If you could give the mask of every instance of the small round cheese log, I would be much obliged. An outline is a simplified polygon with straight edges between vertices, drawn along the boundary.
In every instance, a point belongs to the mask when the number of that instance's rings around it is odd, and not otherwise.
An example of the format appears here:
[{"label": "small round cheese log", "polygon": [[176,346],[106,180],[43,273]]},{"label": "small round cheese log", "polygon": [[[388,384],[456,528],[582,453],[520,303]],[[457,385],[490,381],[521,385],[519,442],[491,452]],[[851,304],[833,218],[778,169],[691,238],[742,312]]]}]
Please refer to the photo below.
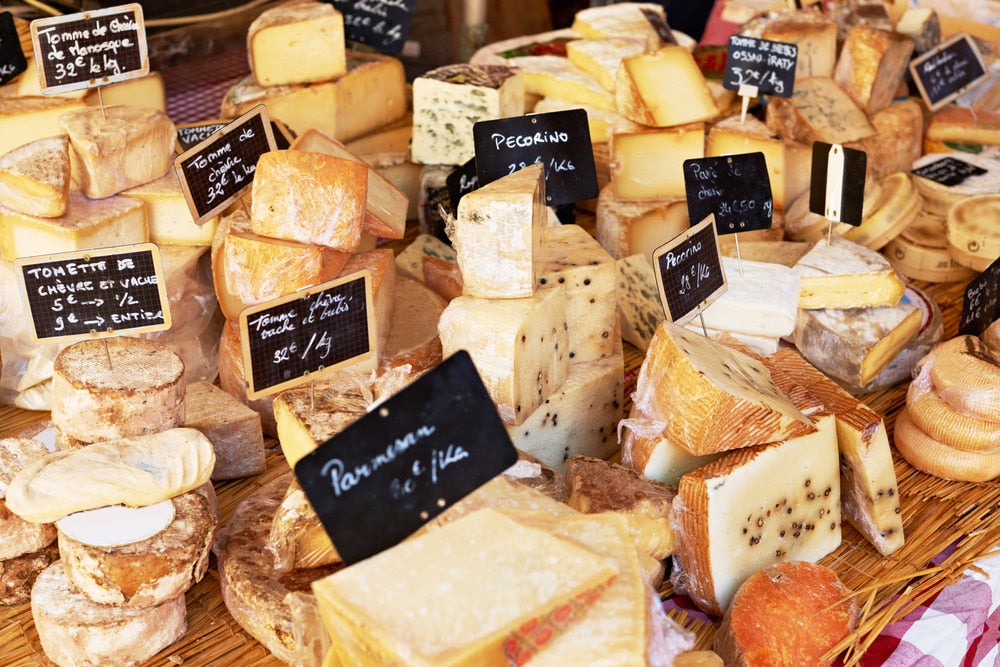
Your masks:
[{"label": "small round cheese log", "polygon": [[38,575],[52,563],[59,559],[58,547],[53,540],[51,544],[38,551],[13,558],[0,560],[0,606],[13,606],[27,603],[30,599],[31,589]]},{"label": "small round cheese log", "polygon": [[910,415],[908,407],[904,407],[896,416],[893,439],[896,448],[906,461],[918,469],[934,476],[955,481],[984,482],[1000,477],[1000,450],[981,452],[963,451],[933,438],[915,425]]},{"label": "small round cheese log", "polygon": [[184,422],[184,363],[178,355],[166,347],[144,339],[125,337],[112,337],[99,340],[85,340],[68,346],[55,358],[52,383],[52,421],[66,436],[90,443],[162,431],[179,426]]},{"label": "small round cheese log", "polygon": [[20,556],[37,552],[54,542],[56,536],[55,527],[49,523],[39,523],[29,522],[14,513],[8,508],[5,500],[7,489],[13,477],[31,461],[45,456],[49,452],[41,442],[26,438],[2,438],[0,442],[0,561],[16,558]]},{"label": "small round cheese log", "polygon": [[739,588],[725,614],[716,635],[713,648],[729,667],[810,667],[833,664],[822,659],[823,655],[853,631],[857,624],[859,612],[857,601],[831,568],[803,561],[786,561],[769,566],[752,574]]},{"label": "small round cheese log", "polygon": [[215,513],[207,499],[199,492],[193,491],[171,499],[174,506],[174,519],[166,528],[148,539],[110,547],[89,545],[60,531],[58,538],[60,555],[68,577],[76,588],[96,603],[141,608],[157,606],[184,593],[203,577],[207,569],[210,550],[217,525]]},{"label": "small round cheese log", "polygon": [[936,391],[946,402],[957,410],[989,420],[996,420],[1000,412],[1000,359],[991,354],[979,337],[965,335],[953,338],[938,345],[933,349],[934,357],[930,362],[930,377]]},{"label": "small round cheese log", "polygon": [[74,588],[65,572],[62,562],[56,561],[39,575],[31,590],[31,611],[41,645],[46,657],[60,667],[131,667],[141,664],[178,639],[186,630],[186,608],[184,596],[178,596],[156,607],[140,609],[96,604]]}]

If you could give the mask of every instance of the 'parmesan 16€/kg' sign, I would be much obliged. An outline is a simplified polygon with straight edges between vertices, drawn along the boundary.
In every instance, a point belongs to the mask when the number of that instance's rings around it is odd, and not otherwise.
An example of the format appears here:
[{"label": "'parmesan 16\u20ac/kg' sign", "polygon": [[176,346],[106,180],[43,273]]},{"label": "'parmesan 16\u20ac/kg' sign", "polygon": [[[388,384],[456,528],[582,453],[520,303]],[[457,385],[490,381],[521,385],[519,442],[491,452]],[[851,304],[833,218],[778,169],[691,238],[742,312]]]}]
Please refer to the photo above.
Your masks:
[{"label": "'parmesan 16\u20ac/kg' sign", "polygon": [[727,288],[726,277],[721,264],[714,216],[710,215],[700,222],[656,249],[653,254],[654,272],[665,314],[669,321],[683,325],[725,292]]},{"label": "'parmesan 16\u20ac/kg' sign", "polygon": [[31,317],[34,335],[37,340],[56,338],[95,338],[127,331],[131,334],[168,329],[171,324],[168,298],[157,246],[153,242],[17,259],[15,263],[22,277],[20,283]]},{"label": "'parmesan 16\u20ac/kg' sign", "polygon": [[54,94],[94,87],[143,76],[149,73],[147,44],[141,4],[135,3],[103,9],[35,20],[30,24],[30,29],[41,90],[45,94]]}]

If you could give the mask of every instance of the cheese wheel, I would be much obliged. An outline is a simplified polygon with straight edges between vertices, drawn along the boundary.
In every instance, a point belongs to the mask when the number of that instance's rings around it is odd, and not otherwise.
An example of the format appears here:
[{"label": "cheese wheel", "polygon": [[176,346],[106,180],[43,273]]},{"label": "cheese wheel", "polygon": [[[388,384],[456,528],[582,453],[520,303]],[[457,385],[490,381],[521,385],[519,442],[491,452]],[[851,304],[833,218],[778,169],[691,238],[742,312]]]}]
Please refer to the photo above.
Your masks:
[{"label": "cheese wheel", "polygon": [[111,337],[100,340],[84,340],[64,348],[54,360],[52,384],[52,421],[61,432],[73,438],[89,443],[158,432],[180,426],[184,419],[184,363],[178,355],[165,346],[143,339],[128,337]]},{"label": "cheese wheel", "polygon": [[949,211],[947,219],[947,237],[950,244],[958,250],[992,262],[1000,256],[1000,195],[993,194],[966,198],[954,205]]},{"label": "cheese wheel", "polygon": [[987,350],[979,338],[972,336],[958,336],[935,347],[933,359],[930,364],[930,376],[934,387],[943,399],[955,409],[989,420],[995,420],[1000,413],[1000,361]]},{"label": "cheese wheel", "polygon": [[28,603],[30,598],[31,589],[37,576],[52,563],[59,559],[58,548],[53,539],[52,543],[38,551],[7,559],[0,559],[0,607],[20,605]]},{"label": "cheese wheel", "polygon": [[974,277],[974,271],[954,261],[949,252],[949,246],[945,230],[946,218],[921,211],[915,220],[886,245],[883,251],[885,255],[901,275],[912,279],[933,282],[956,282]]},{"label": "cheese wheel", "polygon": [[922,201],[907,173],[899,172],[890,175],[881,182],[881,193],[870,213],[865,216],[860,226],[850,228],[843,233],[844,237],[857,243],[873,249],[879,249],[883,247],[903,230],[913,222],[920,211]]},{"label": "cheese wheel", "polygon": [[941,398],[931,385],[929,378],[922,371],[910,385],[907,392],[906,401],[911,419],[916,426],[933,438],[953,447],[966,451],[985,452],[993,450],[1000,450],[1000,420],[987,420],[958,411]]},{"label": "cheese wheel", "polygon": [[954,185],[947,185],[916,174],[912,175],[914,184],[924,200],[924,211],[946,217],[951,206],[965,198],[977,195],[996,193],[1000,187],[1000,165],[993,159],[985,156],[953,151],[942,153],[928,153],[916,160],[913,164],[914,170],[926,167],[945,158],[951,158],[985,171],[985,173],[971,175]]},{"label": "cheese wheel", "polygon": [[[55,528],[49,523],[39,523],[29,522],[14,513],[7,507],[5,499],[8,486],[15,475],[31,461],[43,457],[49,452],[42,443],[29,438],[15,437],[0,439],[0,562],[38,552],[54,542],[55,538]],[[0,601],[2,601],[6,586],[0,586]],[[12,567],[24,569],[23,565],[14,564]],[[10,586],[16,588],[16,581],[12,580]],[[26,600],[27,588],[25,588],[23,596]],[[7,573],[3,571],[5,583],[7,578]],[[24,563],[32,562],[30,558]]]},{"label": "cheese wheel", "polygon": [[148,539],[110,547],[91,546],[59,530],[59,550],[66,574],[77,589],[96,603],[139,608],[158,606],[184,593],[202,578],[207,570],[209,553],[214,538],[217,519],[208,501],[200,492],[192,491],[172,499],[174,518],[166,528]]},{"label": "cheese wheel", "polygon": [[915,425],[910,416],[908,407],[904,407],[896,417],[893,439],[895,446],[904,459],[916,468],[934,476],[951,480],[973,482],[984,482],[992,480],[1000,476],[1000,452],[973,452],[960,450],[934,439]]},{"label": "cheese wheel", "polygon": [[61,667],[104,667],[111,665],[130,667],[141,664],[180,638],[186,630],[186,608],[184,596],[178,596],[156,607],[140,609],[97,604],[73,587],[60,560],[51,565],[38,576],[31,590],[31,610],[40,643],[47,658]]}]

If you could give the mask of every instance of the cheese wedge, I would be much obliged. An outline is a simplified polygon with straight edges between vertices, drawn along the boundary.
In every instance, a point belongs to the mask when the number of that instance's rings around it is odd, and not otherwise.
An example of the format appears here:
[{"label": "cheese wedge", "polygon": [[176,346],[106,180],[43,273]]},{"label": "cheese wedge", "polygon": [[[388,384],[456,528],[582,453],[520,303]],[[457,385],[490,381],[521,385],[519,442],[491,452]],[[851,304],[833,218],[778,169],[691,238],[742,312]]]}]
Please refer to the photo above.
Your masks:
[{"label": "cheese wedge", "polygon": [[[719,111],[702,74],[689,51],[683,47],[667,45],[652,53],[624,58],[617,74],[615,92],[615,103],[618,113],[633,121],[647,126],[666,127],[706,120],[716,115]],[[662,85],[664,81],[670,81],[670,86]]]},{"label": "cheese wedge", "polygon": [[650,257],[645,255],[632,255],[616,261],[616,300],[622,339],[645,352],[649,345],[660,323],[666,319],[660,299],[654,271]]},{"label": "cheese wedge", "polygon": [[654,250],[690,227],[687,204],[683,195],[646,201],[630,201],[620,196],[613,182],[600,189],[596,211],[596,224],[595,237],[611,256],[619,260],[632,255],[643,255],[651,260]]},{"label": "cheese wedge", "polygon": [[842,144],[866,138],[874,134],[875,130],[862,109],[831,78],[811,77],[796,81],[793,95],[789,98],[770,97],[765,119],[768,126],[782,137],[810,145],[817,140],[834,144]]},{"label": "cheese wedge", "polygon": [[150,240],[160,245],[210,246],[218,224],[219,216],[209,218],[199,225],[195,222],[175,171],[170,170],[167,174],[156,180],[122,191],[120,195],[141,200],[145,205]]},{"label": "cheese wedge", "polygon": [[340,557],[312,506],[298,482],[291,484],[274,515],[265,548],[274,555],[274,569],[279,572],[288,572],[294,569],[311,568],[340,563]]},{"label": "cheese wedge", "polygon": [[861,245],[834,235],[828,244],[825,240],[815,242],[811,249],[796,262],[794,269],[800,274],[802,288],[799,305],[802,309],[834,308],[838,309],[896,305],[906,288],[886,258],[882,255]]},{"label": "cheese wedge", "polygon": [[876,130],[875,134],[855,142],[848,143],[847,147],[865,151],[867,158],[867,171],[869,180],[880,181],[895,172],[909,172],[913,164],[923,154],[924,121],[922,105],[915,99],[908,98],[894,101],[870,116],[869,120]]},{"label": "cheese wedge", "polygon": [[345,41],[343,15],[331,5],[320,2],[308,2],[286,3],[262,11],[247,29],[247,49],[251,71],[258,84],[268,86],[326,81],[346,73]]},{"label": "cheese wedge", "polygon": [[855,25],[847,31],[833,77],[837,84],[846,91],[864,112],[870,116],[888,106],[892,101],[900,81],[904,78],[914,46],[913,40],[899,33],[866,25]]},{"label": "cheese wedge", "polygon": [[768,174],[774,208],[783,209],[788,201],[786,197],[786,172],[785,153],[786,143],[761,121],[750,115],[743,119],[734,115],[713,124],[706,137],[705,156],[718,156],[758,152],[763,152]]},{"label": "cheese wedge", "polygon": [[163,77],[159,72],[152,71],[144,76],[117,82],[101,86],[100,94],[88,95],[85,99],[88,104],[100,106],[102,101],[105,106],[126,105],[150,108],[166,114],[168,112],[166,86]]},{"label": "cheese wedge", "polygon": [[646,36],[638,35],[622,35],[597,39],[576,39],[566,43],[566,57],[576,66],[594,78],[608,91],[613,93],[615,89],[615,77],[622,58],[638,55],[646,51]]},{"label": "cheese wedge", "polygon": [[563,56],[550,55],[512,57],[508,62],[512,66],[520,69],[523,73],[525,93],[544,97],[552,97],[609,111],[615,111],[615,102],[612,93],[603,88],[599,81]]},{"label": "cheese wedge", "polygon": [[4,154],[19,146],[43,138],[57,136],[65,133],[60,124],[60,118],[65,112],[86,109],[86,103],[80,99],[67,99],[59,97],[4,97],[0,113],[0,154]]},{"label": "cheese wedge", "polygon": [[646,49],[653,50],[661,46],[662,40],[645,13],[648,12],[666,21],[663,5],[655,3],[630,3],[614,5],[588,7],[576,12],[571,29],[586,38],[594,39],[627,36],[640,36],[644,38]]},{"label": "cheese wedge", "polygon": [[69,196],[70,176],[69,142],[65,134],[30,142],[0,156],[0,204],[24,214],[41,217],[59,217],[65,213]]},{"label": "cheese wedge", "polygon": [[691,159],[698,159],[705,156],[705,123],[694,123],[668,128],[646,128],[627,121],[612,127],[610,134],[610,169],[611,179],[618,197],[627,200],[654,200],[685,196],[684,161]]},{"label": "cheese wedge", "polygon": [[754,336],[777,338],[791,334],[794,330],[798,311],[801,288],[799,275],[791,268],[778,264],[722,257],[721,262],[727,281],[727,291],[701,312],[699,323],[710,329]]},{"label": "cheese wedge", "polygon": [[837,60],[838,39],[838,27],[835,21],[822,12],[806,10],[780,12],[773,18],[765,22],[760,33],[761,38],[779,42],[795,44],[798,49],[795,75],[796,85],[799,80],[810,77],[832,77]]},{"label": "cheese wedge", "polygon": [[[384,247],[357,253],[350,256],[340,273],[341,277],[367,270],[370,274],[373,305],[375,316],[374,330],[375,350],[375,361],[384,360],[387,343],[393,327],[396,298],[396,268],[392,249]],[[361,369],[366,365],[360,361],[355,367]]]}]

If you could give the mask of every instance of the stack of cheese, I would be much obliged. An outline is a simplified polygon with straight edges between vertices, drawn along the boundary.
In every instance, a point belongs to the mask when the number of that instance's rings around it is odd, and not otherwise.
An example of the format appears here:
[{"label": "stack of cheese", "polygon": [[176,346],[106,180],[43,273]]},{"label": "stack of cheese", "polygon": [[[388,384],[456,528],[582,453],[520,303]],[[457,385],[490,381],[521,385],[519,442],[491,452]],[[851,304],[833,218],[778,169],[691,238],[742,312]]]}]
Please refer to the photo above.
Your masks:
[{"label": "stack of cheese", "polygon": [[981,339],[974,336],[962,335],[939,344],[919,363],[919,369],[907,392],[906,405],[896,418],[894,441],[901,455],[915,467],[930,474],[948,479],[977,482],[989,481],[1000,476],[1000,361]]},{"label": "stack of cheese", "polygon": [[463,348],[468,351],[516,446],[561,472],[570,455],[578,453],[607,459],[615,450],[614,426],[620,418],[623,401],[623,356],[616,327],[613,261],[585,230],[575,225],[547,227],[543,165],[533,164],[463,196],[450,232],[463,282],[463,294],[451,301],[440,317],[439,332],[445,357]]},{"label": "stack of cheese", "polygon": [[61,667],[113,664],[138,665],[178,639],[186,629],[185,592],[205,575],[217,521],[214,492],[208,482],[214,465],[213,447],[204,435],[192,429],[178,428],[149,435],[118,439],[32,458],[11,480],[6,493],[7,508],[25,520],[38,524],[56,523],[60,558],[39,574],[31,589],[31,606],[36,630],[46,656]]}]

